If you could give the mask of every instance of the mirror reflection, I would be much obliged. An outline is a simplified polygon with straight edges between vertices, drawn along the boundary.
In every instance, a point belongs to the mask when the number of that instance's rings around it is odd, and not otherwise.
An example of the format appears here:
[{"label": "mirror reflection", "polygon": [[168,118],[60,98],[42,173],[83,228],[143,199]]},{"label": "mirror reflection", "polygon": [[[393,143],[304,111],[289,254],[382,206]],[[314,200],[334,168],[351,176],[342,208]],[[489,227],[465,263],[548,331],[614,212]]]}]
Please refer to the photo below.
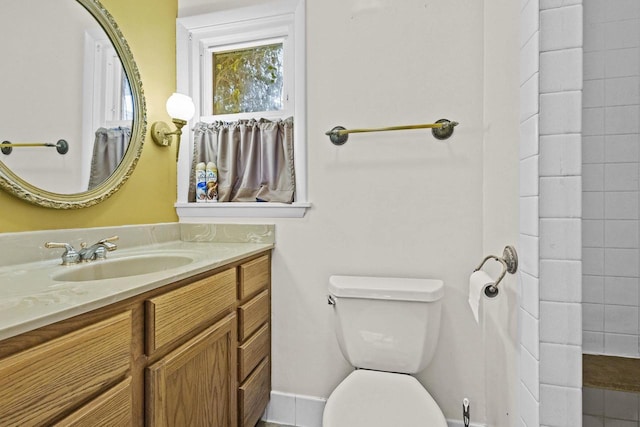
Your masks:
[{"label": "mirror reflection", "polygon": [[0,56],[3,60],[0,82],[0,91],[3,101],[0,105],[0,142],[56,144],[60,139],[68,142],[68,152],[62,155],[53,147],[14,147],[9,155],[0,153],[0,160],[14,173],[29,184],[52,193],[73,194],[91,190],[106,180],[118,166],[129,146],[135,113],[132,91],[118,54],[103,29],[89,12],[76,0],[2,0],[2,12],[0,16]]}]

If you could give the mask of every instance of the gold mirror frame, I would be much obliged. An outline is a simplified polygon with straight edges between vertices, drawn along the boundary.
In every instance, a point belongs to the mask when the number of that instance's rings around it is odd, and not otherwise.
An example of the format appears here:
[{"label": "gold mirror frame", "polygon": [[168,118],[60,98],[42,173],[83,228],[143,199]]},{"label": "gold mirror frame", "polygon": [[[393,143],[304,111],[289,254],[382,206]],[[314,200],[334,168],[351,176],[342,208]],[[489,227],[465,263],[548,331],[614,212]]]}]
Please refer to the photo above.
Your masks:
[{"label": "gold mirror frame", "polygon": [[51,192],[41,189],[23,180],[8,168],[4,163],[0,162],[0,187],[17,197],[30,203],[49,208],[62,209],[77,209],[92,206],[105,200],[119,190],[131,175],[141,155],[146,132],[146,107],[143,89],[139,72],[128,44],[110,13],[106,10],[98,0],[75,0],[82,6],[96,19],[108,36],[119,56],[130,84],[134,105],[134,117],[130,143],[120,163],[112,175],[102,183],[88,191],[71,194],[63,194]]}]

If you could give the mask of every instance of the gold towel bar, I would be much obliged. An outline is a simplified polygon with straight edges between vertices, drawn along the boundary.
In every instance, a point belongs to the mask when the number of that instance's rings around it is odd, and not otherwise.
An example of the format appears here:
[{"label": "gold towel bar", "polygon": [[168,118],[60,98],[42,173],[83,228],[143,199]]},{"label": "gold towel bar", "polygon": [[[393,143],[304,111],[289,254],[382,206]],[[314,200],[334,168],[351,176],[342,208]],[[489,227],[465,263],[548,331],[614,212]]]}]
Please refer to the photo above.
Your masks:
[{"label": "gold towel bar", "polygon": [[9,141],[3,141],[0,145],[0,150],[3,154],[8,155],[13,151],[13,147],[55,147],[58,153],[63,155],[67,153],[69,149],[69,146],[66,140],[60,139],[55,144],[51,143],[12,143]]},{"label": "gold towel bar", "polygon": [[363,129],[347,129],[341,126],[337,126],[324,134],[329,135],[331,142],[335,145],[342,145],[347,142],[349,133],[360,133],[377,132],[403,130],[423,129],[430,128],[434,137],[441,140],[448,139],[453,133],[454,127],[460,123],[446,119],[441,119],[435,122],[437,123],[426,124],[395,126],[381,128]]}]

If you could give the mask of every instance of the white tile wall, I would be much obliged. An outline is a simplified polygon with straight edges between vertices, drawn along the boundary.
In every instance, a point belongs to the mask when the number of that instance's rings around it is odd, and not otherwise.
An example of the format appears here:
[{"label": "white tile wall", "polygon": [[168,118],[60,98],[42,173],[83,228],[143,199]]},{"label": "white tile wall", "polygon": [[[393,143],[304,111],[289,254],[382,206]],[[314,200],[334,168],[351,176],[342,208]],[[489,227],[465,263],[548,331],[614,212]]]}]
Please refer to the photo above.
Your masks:
[{"label": "white tile wall", "polygon": [[541,385],[540,389],[541,397],[540,403],[542,408],[540,418],[541,424],[547,426],[576,426],[575,421],[581,419],[582,409],[582,392],[581,388],[562,387],[550,385]]},{"label": "white tile wall", "polygon": [[582,251],[581,248],[581,222],[579,218],[545,218],[540,220],[540,232],[541,236],[540,249],[540,255],[542,259],[559,259],[580,260]]},{"label": "white tile wall", "polygon": [[539,157],[539,70],[540,66],[539,47],[539,0],[523,0],[521,13],[520,90],[521,107],[520,114],[520,183],[519,187],[520,203],[520,233],[517,249],[519,257],[520,305],[518,326],[520,339],[520,358],[519,365],[520,384],[518,400],[519,419],[517,424],[524,427],[540,426],[539,381],[539,294],[540,290],[539,275]]},{"label": "white tile wall", "polygon": [[[582,100],[582,95],[581,91],[572,91],[568,92],[561,92],[542,94],[540,96],[540,135],[548,135],[570,133],[580,133],[582,116],[581,112]],[[616,107],[619,108],[632,108],[630,107]],[[627,114],[631,114],[630,110]]]},{"label": "white tile wall", "polygon": [[519,405],[520,415],[525,426],[530,427],[535,427],[540,425],[540,403],[531,393],[525,385],[521,381],[519,396]]},{"label": "white tile wall", "polygon": [[539,330],[539,321],[527,312],[521,309],[520,318],[520,324],[522,335],[521,339],[522,345],[536,360],[539,360],[539,347],[540,343]]},{"label": "white tile wall", "polygon": [[539,401],[539,378],[540,380],[539,364],[538,360],[525,348],[521,348],[520,357],[521,378],[523,383],[535,400]]},{"label": "white tile wall", "polygon": [[576,303],[548,302],[544,301],[540,303],[540,339],[542,343],[551,343],[580,346],[582,341],[581,305]]},{"label": "white tile wall", "polygon": [[574,76],[581,74],[582,64],[582,49],[566,49],[556,51],[544,52],[540,54],[540,93],[547,93],[567,91],[576,91],[581,89],[583,82]]},{"label": "white tile wall", "polygon": [[582,263],[578,261],[562,260],[540,260],[540,301],[547,301],[580,303],[582,298],[581,291]]},{"label": "white tile wall", "polygon": [[540,11],[540,47],[542,52],[565,49],[578,48],[582,46],[582,34],[583,30],[582,9],[582,5],[577,5]]},{"label": "white tile wall", "polygon": [[539,279],[525,272],[521,272],[521,307],[535,319],[539,319],[539,301],[540,299],[539,294],[540,290],[539,283]]},{"label": "white tile wall", "polygon": [[560,177],[541,177],[539,181],[540,189],[540,209],[539,213],[541,218],[581,218],[581,178],[578,176],[562,176]]},{"label": "white tile wall", "polygon": [[584,417],[584,427],[596,426],[611,427],[638,427],[640,416],[640,394],[635,393],[589,388],[583,388],[582,404]]},{"label": "white tile wall", "polygon": [[582,358],[582,350],[580,346],[561,345],[549,343],[542,343],[540,347],[540,360],[541,364],[540,373],[540,381],[546,384],[569,387],[579,388],[581,384],[582,373],[581,364],[572,363],[571,361]]},{"label": "white tile wall", "polygon": [[[585,0],[584,9],[583,120],[582,183],[583,239],[583,348],[585,352],[639,357],[640,245],[640,212],[639,207],[640,175],[640,3],[636,0],[623,0],[612,3],[601,0]],[[584,413],[593,416],[637,420],[608,414],[588,412]],[[603,425],[612,424],[605,420]]]},{"label": "white tile wall", "polygon": [[[581,306],[582,296],[583,257],[582,248],[583,235],[581,221],[584,214],[594,216],[593,220],[604,221],[604,166],[602,166],[602,181],[594,179],[585,183],[581,177],[585,164],[589,165],[604,158],[604,147],[594,140],[586,154],[587,162],[582,161],[582,134],[586,126],[594,137],[605,124],[605,110],[597,106],[587,112],[583,111],[583,62],[598,63],[604,76],[605,66],[604,57],[582,54],[582,1],[568,0],[540,0],[540,61],[539,84],[540,88],[539,159],[538,164],[539,218],[539,298],[539,374],[540,380],[539,423],[526,425],[565,426],[581,426],[582,402],[581,393],[582,377],[581,348],[583,339]],[[604,224],[593,223],[585,230],[584,239],[589,242],[601,241],[598,231]],[[600,95],[596,86],[586,87],[588,103],[598,104],[593,100],[604,99],[604,90]],[[599,189],[600,197],[581,193],[584,185]]]},{"label": "white tile wall", "polygon": [[537,114],[520,124],[520,144],[519,155],[521,160],[534,156],[539,154],[539,146],[538,142],[539,128],[539,118]]},{"label": "white tile wall", "polygon": [[539,172],[540,176],[580,176],[582,172],[581,157],[581,141],[580,134],[563,134],[559,135],[551,135],[541,136],[539,141],[540,145]]}]

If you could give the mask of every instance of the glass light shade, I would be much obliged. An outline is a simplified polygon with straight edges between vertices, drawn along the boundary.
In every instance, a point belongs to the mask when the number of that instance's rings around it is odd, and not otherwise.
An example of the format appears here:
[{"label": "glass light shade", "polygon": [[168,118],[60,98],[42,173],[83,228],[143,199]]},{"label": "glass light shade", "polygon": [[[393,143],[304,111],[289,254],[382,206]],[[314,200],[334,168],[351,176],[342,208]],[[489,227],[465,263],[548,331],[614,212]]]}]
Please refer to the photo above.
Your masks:
[{"label": "glass light shade", "polygon": [[191,97],[183,94],[177,93],[173,93],[167,101],[166,105],[166,109],[170,117],[186,121],[190,120],[193,116],[195,112],[195,107]]}]

